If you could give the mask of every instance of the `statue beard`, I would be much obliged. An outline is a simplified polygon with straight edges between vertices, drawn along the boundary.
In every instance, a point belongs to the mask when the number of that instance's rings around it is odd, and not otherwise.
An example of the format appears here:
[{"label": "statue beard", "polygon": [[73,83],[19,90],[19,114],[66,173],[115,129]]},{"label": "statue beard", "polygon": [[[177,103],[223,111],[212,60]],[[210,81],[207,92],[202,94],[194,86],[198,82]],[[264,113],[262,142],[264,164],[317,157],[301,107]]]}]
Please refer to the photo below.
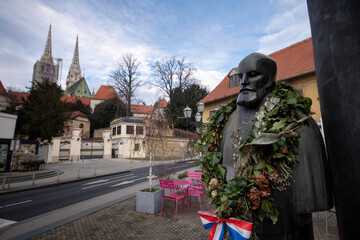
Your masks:
[{"label": "statue beard", "polygon": [[237,99],[237,104],[241,106],[244,106],[249,108],[253,108],[257,106],[265,96],[267,92],[268,92],[266,88],[262,88],[257,90],[253,89],[251,89],[247,87],[246,89],[240,90],[240,92]]}]

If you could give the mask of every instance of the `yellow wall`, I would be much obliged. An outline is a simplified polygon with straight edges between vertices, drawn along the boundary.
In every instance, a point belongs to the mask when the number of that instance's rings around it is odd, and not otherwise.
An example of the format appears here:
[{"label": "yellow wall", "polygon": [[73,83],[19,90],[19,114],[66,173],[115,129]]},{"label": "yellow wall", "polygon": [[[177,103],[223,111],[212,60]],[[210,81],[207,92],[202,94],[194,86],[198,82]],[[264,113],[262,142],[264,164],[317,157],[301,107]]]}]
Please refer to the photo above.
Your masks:
[{"label": "yellow wall", "polygon": [[222,104],[226,104],[228,103],[235,98],[237,98],[237,95],[233,95],[232,97],[223,98],[223,99],[207,103],[205,103],[204,110],[202,117],[202,121],[204,122],[208,122],[210,118],[210,111],[213,111],[214,109]]},{"label": "yellow wall", "polygon": [[315,114],[311,116],[313,117],[315,121],[319,122],[321,117],[320,105],[318,91],[315,72],[304,77],[293,79],[294,80],[289,81],[293,86],[295,88],[302,91],[304,97],[308,97],[312,99],[312,104],[311,111],[316,113]]},{"label": "yellow wall", "polygon": [[[315,73],[311,73],[311,74],[297,78],[292,79],[291,81],[286,81],[289,82],[293,85],[294,89],[295,88],[302,91],[304,97],[308,97],[312,99],[312,104],[311,111],[316,113],[315,114],[311,116],[315,119],[315,121],[319,122],[321,117],[320,105],[316,80],[316,76]],[[203,115],[203,122],[208,122],[210,118],[210,111],[212,111],[218,106],[221,104],[226,104],[238,96],[237,95],[230,97],[226,98],[216,101],[210,102],[205,104]]]}]

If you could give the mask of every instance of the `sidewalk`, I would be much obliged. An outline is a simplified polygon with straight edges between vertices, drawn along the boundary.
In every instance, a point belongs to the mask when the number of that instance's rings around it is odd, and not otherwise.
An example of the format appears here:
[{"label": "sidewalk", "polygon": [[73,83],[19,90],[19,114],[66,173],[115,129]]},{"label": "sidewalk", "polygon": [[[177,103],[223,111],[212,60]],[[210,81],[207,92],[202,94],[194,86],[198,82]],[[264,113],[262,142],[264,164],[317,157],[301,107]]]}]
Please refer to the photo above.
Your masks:
[{"label": "sidewalk", "polygon": [[[202,224],[197,212],[200,208],[195,208],[195,202],[193,197],[190,213],[185,213],[181,207],[178,208],[177,221],[174,220],[174,213],[173,202],[169,201],[165,201],[165,206],[161,217],[159,212],[155,215],[139,213],[135,211],[136,205],[136,199],[134,197],[74,221],[51,230],[30,239],[33,240],[71,239],[88,240],[117,239],[136,240],[140,239],[157,240],[197,240],[208,239],[210,230],[205,230]],[[326,212],[313,214],[314,236],[316,240],[339,240],[336,225],[336,218],[334,215],[328,218],[328,234],[326,234],[325,222]],[[203,204],[203,210],[210,211],[214,211],[214,207],[209,205]]]}]

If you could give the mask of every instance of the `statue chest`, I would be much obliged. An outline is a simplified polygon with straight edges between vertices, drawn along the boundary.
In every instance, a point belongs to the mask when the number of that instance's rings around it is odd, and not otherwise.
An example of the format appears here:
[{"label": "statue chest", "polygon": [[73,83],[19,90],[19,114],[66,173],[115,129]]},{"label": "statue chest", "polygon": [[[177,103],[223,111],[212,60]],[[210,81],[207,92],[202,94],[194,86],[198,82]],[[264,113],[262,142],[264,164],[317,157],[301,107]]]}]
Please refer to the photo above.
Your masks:
[{"label": "statue chest", "polygon": [[238,106],[236,110],[230,115],[228,120],[224,127],[223,132],[223,137],[221,141],[220,151],[222,152],[223,160],[223,164],[227,169],[226,179],[229,180],[233,178],[235,174],[234,159],[235,154],[237,153],[237,149],[233,148],[235,143],[240,140],[245,140],[248,136],[254,122],[255,116],[256,111],[252,109],[248,109]]}]

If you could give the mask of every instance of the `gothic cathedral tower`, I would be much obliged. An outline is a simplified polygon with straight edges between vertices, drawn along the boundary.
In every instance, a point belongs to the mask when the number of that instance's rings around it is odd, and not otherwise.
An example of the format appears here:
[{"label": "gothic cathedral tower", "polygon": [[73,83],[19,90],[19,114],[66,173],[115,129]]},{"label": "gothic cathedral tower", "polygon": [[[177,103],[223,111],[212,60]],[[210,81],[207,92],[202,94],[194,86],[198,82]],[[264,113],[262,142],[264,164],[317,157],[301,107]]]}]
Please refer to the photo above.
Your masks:
[{"label": "gothic cathedral tower", "polygon": [[67,77],[66,85],[66,89],[67,89],[80,79],[82,77],[81,75],[81,71],[79,62],[79,58],[78,41],[78,36],[76,39],[76,43],[73,57],[72,61]]},{"label": "gothic cathedral tower", "polygon": [[46,81],[50,82],[57,83],[58,72],[58,68],[55,65],[53,61],[52,53],[51,38],[51,24],[49,27],[48,35],[44,51],[42,56],[40,60],[39,60],[34,64],[33,73],[32,86],[36,82],[41,83]]},{"label": "gothic cathedral tower", "polygon": [[76,43],[73,57],[71,65],[68,74],[66,84],[66,88],[64,94],[67,96],[73,96],[89,98],[91,97],[91,93],[88,86],[84,76],[81,75],[81,70],[79,62],[79,55],[78,40],[78,36],[76,39]]}]

